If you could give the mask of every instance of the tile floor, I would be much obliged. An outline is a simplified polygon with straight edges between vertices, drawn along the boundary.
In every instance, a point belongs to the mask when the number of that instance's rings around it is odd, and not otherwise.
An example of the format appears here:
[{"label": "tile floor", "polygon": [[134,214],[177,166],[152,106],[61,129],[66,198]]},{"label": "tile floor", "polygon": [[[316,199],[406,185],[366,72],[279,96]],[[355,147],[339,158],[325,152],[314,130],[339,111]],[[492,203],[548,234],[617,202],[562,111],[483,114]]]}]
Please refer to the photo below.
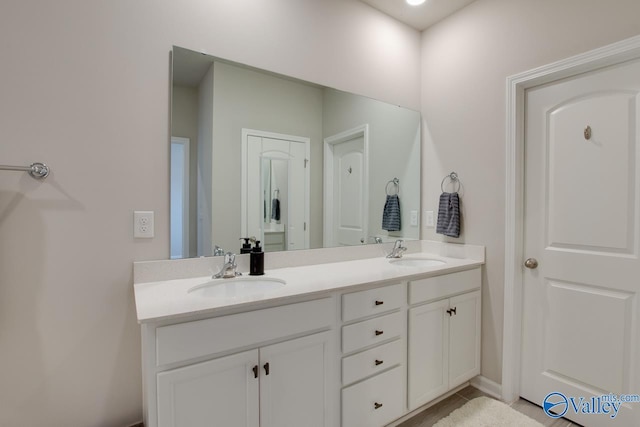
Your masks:
[{"label": "tile floor", "polygon": [[[481,396],[492,397],[471,386],[468,386],[444,400],[409,419],[396,427],[432,427],[436,422],[450,414],[451,412],[460,407],[470,400]],[[511,405],[512,408],[530,417],[539,422],[546,427],[567,427],[580,426],[563,418],[557,419],[553,419],[547,416],[540,407],[523,399],[521,399]]]}]

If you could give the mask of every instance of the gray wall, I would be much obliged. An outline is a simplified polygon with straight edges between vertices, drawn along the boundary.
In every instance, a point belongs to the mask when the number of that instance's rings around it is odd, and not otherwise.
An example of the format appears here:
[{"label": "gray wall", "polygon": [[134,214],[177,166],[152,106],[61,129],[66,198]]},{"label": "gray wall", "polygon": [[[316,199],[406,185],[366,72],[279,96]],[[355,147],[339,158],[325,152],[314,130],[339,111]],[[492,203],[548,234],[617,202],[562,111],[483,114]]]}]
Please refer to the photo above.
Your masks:
[{"label": "gray wall", "polygon": [[310,248],[322,247],[322,107],[322,89],[312,86],[215,61],[214,65],[213,150],[213,242],[226,250],[239,251],[241,232],[239,211],[241,204],[241,158],[242,128],[285,134],[310,138],[311,162],[310,227]]},{"label": "gray wall", "polygon": [[[423,210],[436,210],[442,177],[453,170],[458,172],[464,186],[462,195],[463,233],[460,239],[447,239],[452,241],[486,245],[487,262],[483,282],[482,373],[491,380],[501,383],[504,270],[505,155],[506,77],[596,48],[640,33],[640,2],[633,0],[604,1],[600,0],[478,0],[425,32],[422,38],[422,103],[424,143],[423,160]],[[443,240],[433,229],[423,228],[423,238]]]},{"label": "gray wall", "polygon": [[[420,113],[364,97],[357,97],[327,88],[324,92],[323,112],[324,132],[325,138],[365,124],[369,124],[369,236],[390,236],[419,239],[420,226],[410,226],[410,210],[420,211]],[[389,232],[382,230],[382,213],[386,198],[386,184],[396,176],[400,181],[401,230],[397,232]]]},{"label": "gray wall", "polygon": [[207,160],[213,157],[213,110],[214,88],[214,67],[210,66],[205,75],[198,86],[198,138],[197,201],[197,256],[210,256],[213,252],[213,246],[211,238],[213,207],[212,181],[213,177],[212,163]]},{"label": "gray wall", "polygon": [[172,136],[183,137],[189,139],[190,158],[189,199],[189,252],[188,256],[193,257],[197,255],[197,197],[198,138],[198,91],[194,88],[177,85],[173,85],[172,100]]},{"label": "gray wall", "polygon": [[[53,166],[52,175],[41,183],[20,172],[0,172],[0,405],[0,426],[126,426],[141,419],[140,331],[136,319],[132,282],[132,261],[169,258],[169,52],[174,44],[296,77],[419,109],[419,33],[355,0],[271,0],[267,1],[73,0],[48,1],[3,0],[0,5],[0,55],[3,59],[0,108],[0,159],[7,164],[26,164],[41,160]],[[156,238],[149,240],[133,240],[132,210],[154,210],[156,215]]]}]

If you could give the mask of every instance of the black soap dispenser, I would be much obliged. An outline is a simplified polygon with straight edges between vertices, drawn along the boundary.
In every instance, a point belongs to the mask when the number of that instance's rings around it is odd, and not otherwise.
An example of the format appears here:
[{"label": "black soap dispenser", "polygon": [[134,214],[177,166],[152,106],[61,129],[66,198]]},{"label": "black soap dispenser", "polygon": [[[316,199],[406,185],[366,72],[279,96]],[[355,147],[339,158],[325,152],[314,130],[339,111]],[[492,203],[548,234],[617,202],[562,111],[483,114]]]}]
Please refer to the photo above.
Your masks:
[{"label": "black soap dispenser", "polygon": [[243,237],[245,238],[240,238],[240,240],[244,240],[244,242],[242,245],[240,252],[240,254],[247,254],[252,252],[252,250],[250,240],[252,238]]},{"label": "black soap dispenser", "polygon": [[256,240],[255,245],[250,254],[250,270],[249,275],[264,275],[264,253],[260,245],[260,241]]}]

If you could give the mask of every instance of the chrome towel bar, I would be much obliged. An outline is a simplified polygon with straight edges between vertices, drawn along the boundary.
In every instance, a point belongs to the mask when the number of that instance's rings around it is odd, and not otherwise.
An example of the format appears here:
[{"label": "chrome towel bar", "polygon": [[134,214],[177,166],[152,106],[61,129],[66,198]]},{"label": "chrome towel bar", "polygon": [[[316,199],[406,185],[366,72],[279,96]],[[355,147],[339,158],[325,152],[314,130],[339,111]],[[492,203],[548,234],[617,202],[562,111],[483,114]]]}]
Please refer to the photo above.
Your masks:
[{"label": "chrome towel bar", "polygon": [[0,170],[19,171],[25,171],[29,173],[33,178],[38,179],[43,179],[47,177],[50,172],[50,168],[44,163],[37,162],[32,164],[29,166],[18,166],[0,165]]}]

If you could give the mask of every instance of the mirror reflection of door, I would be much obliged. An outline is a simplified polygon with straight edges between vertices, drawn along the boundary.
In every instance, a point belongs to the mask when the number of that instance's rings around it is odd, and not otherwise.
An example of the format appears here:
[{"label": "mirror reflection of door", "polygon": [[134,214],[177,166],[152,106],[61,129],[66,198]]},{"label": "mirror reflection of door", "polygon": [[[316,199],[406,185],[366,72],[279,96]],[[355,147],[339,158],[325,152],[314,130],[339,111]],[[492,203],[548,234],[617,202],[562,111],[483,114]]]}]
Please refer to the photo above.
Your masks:
[{"label": "mirror reflection of door", "polygon": [[310,142],[308,138],[243,129],[242,162],[241,229],[242,237],[254,236],[262,242],[265,252],[309,248],[309,233],[310,175],[308,166],[310,151]]},{"label": "mirror reflection of door", "polygon": [[289,191],[288,187],[289,179],[289,159],[272,158],[264,156],[262,158],[262,172],[263,222],[262,228],[263,234],[262,239],[264,250],[268,252],[287,250],[287,246],[285,226],[289,223],[288,218],[289,208]]},{"label": "mirror reflection of door", "polygon": [[176,137],[171,137],[170,166],[170,222],[171,244],[170,253],[171,259],[189,257],[189,180],[190,172],[189,168],[190,150],[190,141],[188,138]]},{"label": "mirror reflection of door", "polygon": [[368,204],[368,125],[359,127],[325,139],[325,227],[325,246],[348,246],[367,243],[368,216],[365,209]]}]

